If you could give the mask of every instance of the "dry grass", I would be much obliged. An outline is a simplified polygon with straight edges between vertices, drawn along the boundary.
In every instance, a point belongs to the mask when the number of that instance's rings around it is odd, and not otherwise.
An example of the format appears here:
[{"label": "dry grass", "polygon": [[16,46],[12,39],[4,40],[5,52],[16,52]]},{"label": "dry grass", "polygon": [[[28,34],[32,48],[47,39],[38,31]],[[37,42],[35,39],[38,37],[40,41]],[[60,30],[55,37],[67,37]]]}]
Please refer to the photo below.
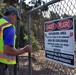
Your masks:
[{"label": "dry grass", "polygon": [[[32,75],[75,75],[76,73],[76,68],[74,69],[70,68],[66,66],[61,65],[59,64],[45,59],[45,54],[44,50],[41,50],[37,52],[33,52],[32,55]],[[29,74],[28,71],[29,73],[28,64],[28,54],[24,54],[24,55],[19,57],[19,75],[29,75]]]}]

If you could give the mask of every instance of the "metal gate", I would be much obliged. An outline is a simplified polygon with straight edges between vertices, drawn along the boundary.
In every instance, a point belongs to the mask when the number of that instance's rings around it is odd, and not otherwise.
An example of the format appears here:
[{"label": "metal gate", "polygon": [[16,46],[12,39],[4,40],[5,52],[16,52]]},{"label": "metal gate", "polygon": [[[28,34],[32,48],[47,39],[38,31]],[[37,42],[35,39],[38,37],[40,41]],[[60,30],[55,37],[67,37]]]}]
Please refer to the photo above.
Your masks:
[{"label": "metal gate", "polygon": [[[76,20],[76,0],[50,0],[46,2],[47,3],[43,5],[31,10],[27,12],[27,16],[28,28],[28,40],[29,44],[31,43],[30,38],[30,32],[31,34],[30,29],[31,31],[32,27],[36,26],[38,29],[37,33],[39,41],[39,43],[42,48],[43,49],[44,49],[44,38],[42,36],[43,33],[41,33],[41,25],[44,25],[44,22],[47,21],[59,19],[66,17],[64,18],[69,17],[74,17],[75,22]],[[62,65],[58,63],[56,63],[52,61],[46,60],[45,57],[45,52],[44,50],[38,50],[40,51],[31,52],[33,53],[25,54],[24,55],[17,57],[19,58],[18,69],[18,75],[75,75],[76,73],[76,68],[72,68]],[[42,20],[41,16],[37,18],[35,19],[37,19],[35,23],[35,21],[31,21],[31,18],[32,14],[38,10],[43,8],[46,7],[47,5],[49,9],[48,11],[44,11],[43,14],[44,17],[47,18],[47,17],[51,19],[43,19]],[[29,58],[29,62],[28,60]],[[41,14],[41,11],[40,12]],[[41,21],[43,22],[40,22]],[[76,25],[76,22],[75,23]],[[44,33],[44,30],[43,31]]]}]

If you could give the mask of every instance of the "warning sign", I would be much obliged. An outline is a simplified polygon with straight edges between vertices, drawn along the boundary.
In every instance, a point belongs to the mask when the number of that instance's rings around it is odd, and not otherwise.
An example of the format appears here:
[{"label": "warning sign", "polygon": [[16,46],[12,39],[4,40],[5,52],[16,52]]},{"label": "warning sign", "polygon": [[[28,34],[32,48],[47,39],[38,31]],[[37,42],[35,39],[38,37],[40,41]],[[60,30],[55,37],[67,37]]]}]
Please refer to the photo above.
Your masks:
[{"label": "warning sign", "polygon": [[44,34],[45,40],[45,55],[47,59],[53,60],[57,62],[59,62],[66,65],[70,67],[74,67],[74,49],[75,51],[74,44],[74,22],[73,18],[69,17],[71,18],[66,18],[52,21],[48,22],[45,22],[44,27],[44,32],[45,36]]}]

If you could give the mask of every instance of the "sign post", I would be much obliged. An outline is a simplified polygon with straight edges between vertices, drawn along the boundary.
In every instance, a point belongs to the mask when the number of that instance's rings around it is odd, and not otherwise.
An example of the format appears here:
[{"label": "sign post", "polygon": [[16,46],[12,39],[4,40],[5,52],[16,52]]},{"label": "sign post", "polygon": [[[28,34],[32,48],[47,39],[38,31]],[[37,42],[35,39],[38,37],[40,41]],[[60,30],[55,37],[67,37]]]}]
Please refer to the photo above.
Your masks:
[{"label": "sign post", "polygon": [[55,61],[70,67],[74,67],[74,52],[75,48],[74,43],[74,21],[72,17],[68,17],[70,18],[66,18],[52,21],[48,22],[45,22],[44,27],[45,41],[45,56],[47,59]]}]

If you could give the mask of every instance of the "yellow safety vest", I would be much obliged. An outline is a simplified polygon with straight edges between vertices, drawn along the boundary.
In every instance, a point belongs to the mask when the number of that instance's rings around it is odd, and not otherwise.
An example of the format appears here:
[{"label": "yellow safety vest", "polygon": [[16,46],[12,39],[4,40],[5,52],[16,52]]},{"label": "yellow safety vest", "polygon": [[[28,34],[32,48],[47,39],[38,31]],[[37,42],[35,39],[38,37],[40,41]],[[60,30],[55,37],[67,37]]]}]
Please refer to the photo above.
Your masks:
[{"label": "yellow safety vest", "polygon": [[[5,19],[1,18],[3,19],[0,19],[0,62],[6,64],[16,64],[16,57],[14,56],[9,56],[5,54],[4,49],[4,45],[3,34],[3,30],[8,27],[12,26],[12,24],[8,23]],[[15,34],[14,36],[14,47],[15,45]]]}]

